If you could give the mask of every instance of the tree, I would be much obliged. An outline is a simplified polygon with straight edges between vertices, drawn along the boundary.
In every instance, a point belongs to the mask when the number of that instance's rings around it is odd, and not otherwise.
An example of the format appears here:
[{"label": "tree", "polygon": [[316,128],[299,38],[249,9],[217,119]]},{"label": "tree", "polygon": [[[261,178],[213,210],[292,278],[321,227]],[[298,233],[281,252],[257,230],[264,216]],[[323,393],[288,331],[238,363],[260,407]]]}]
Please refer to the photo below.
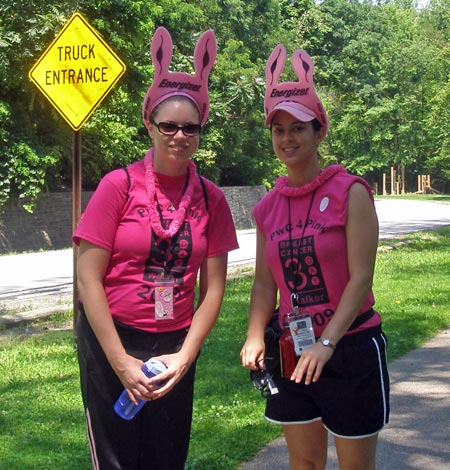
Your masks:
[{"label": "tree", "polygon": [[[141,103],[154,74],[149,52],[150,40],[156,27],[163,24],[172,32],[174,46],[171,70],[192,71],[192,52],[197,39],[204,29],[213,28],[218,42],[218,57],[210,77],[211,107],[210,118],[201,136],[201,146],[195,158],[201,172],[220,185],[263,184],[270,186],[282,169],[272,150],[269,136],[263,124],[264,67],[269,53],[277,43],[283,42],[289,51],[305,48],[314,59],[316,83],[330,118],[330,130],[322,147],[326,162],[341,162],[353,172],[375,181],[392,166],[406,166],[411,176],[428,172],[441,188],[450,182],[448,113],[449,85],[449,0],[430,0],[430,5],[418,10],[415,0],[389,0],[377,3],[367,0],[163,0],[156,2],[137,0],[68,0],[64,2],[3,0],[0,9],[0,134],[0,203],[19,198],[28,209],[40,191],[65,189],[71,185],[72,132],[53,108],[29,81],[26,74],[76,9],[85,17],[126,64],[127,72],[82,129],[83,186],[92,190],[106,172],[141,158],[150,143],[141,119]],[[284,79],[295,79],[287,66]]]},{"label": "tree", "polygon": [[[326,0],[322,3],[310,7],[305,14],[297,19],[296,25],[301,36],[299,40],[311,51],[315,59],[320,90],[330,117],[331,125],[325,144],[328,161],[339,161],[353,172],[381,182],[381,173],[388,171],[391,166],[407,166],[409,174],[416,175],[424,171],[431,156],[434,152],[429,131],[429,119],[430,103],[436,100],[436,88],[446,82],[442,61],[438,64],[438,58],[442,59],[442,47],[440,35],[430,23],[426,24],[412,2],[391,2],[377,5],[370,2],[339,0]],[[417,181],[414,175],[411,182]]]},{"label": "tree", "polygon": [[448,124],[450,120],[450,8],[450,0],[431,0],[429,8],[421,11],[422,29],[432,43],[434,51],[430,58],[429,69],[426,87],[428,91],[428,112],[426,116],[427,140],[428,147],[427,156],[424,166],[424,173],[433,174],[432,185],[435,187],[439,186],[442,191],[448,192],[450,185],[450,129]]}]

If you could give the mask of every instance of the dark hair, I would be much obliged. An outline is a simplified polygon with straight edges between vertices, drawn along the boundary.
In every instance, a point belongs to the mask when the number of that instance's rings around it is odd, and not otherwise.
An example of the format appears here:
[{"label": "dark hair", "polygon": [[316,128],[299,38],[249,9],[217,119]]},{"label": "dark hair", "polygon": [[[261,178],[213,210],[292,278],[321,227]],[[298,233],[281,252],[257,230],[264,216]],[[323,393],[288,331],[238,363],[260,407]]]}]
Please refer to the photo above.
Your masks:
[{"label": "dark hair", "polygon": [[[175,101],[185,101],[190,102],[197,111],[199,110],[194,102],[194,101],[186,96],[182,95],[173,95],[161,101],[157,106],[154,107],[149,116],[149,121],[155,120],[156,116],[157,115],[159,110],[162,105],[168,102]],[[198,112],[199,118],[200,121],[200,112]]]},{"label": "dark hair", "polygon": [[315,118],[311,121],[313,129],[316,132],[318,132],[323,126],[318,119]]}]

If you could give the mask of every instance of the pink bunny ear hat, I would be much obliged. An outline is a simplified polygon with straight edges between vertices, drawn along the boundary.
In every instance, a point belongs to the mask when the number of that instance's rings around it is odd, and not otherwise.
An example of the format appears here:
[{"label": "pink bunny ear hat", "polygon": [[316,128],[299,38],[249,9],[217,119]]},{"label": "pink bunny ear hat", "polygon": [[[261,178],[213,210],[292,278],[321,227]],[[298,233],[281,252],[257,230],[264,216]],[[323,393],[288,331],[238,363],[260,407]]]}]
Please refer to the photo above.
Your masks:
[{"label": "pink bunny ear hat", "polygon": [[303,50],[296,50],[293,54],[291,59],[292,67],[300,81],[296,82],[289,82],[279,83],[279,79],[285,63],[286,55],[285,45],[279,44],[274,49],[268,59],[265,70],[266,82],[266,87],[264,103],[265,118],[265,124],[269,125],[277,111],[284,110],[303,122],[307,122],[317,119],[321,124],[326,132],[328,129],[328,119],[324,108],[316,92],[313,81],[314,65],[310,56]]},{"label": "pink bunny ear hat", "polygon": [[185,96],[192,100],[200,112],[200,123],[203,127],[206,121],[209,111],[208,76],[216,57],[216,39],[212,30],[205,31],[197,42],[194,53],[194,75],[182,72],[169,72],[169,65],[171,61],[173,50],[173,43],[169,32],[163,27],[158,27],[154,34],[150,48],[152,60],[154,67],[154,79],[145,96],[142,109],[142,116],[145,126],[149,126],[149,117],[153,109],[164,100],[172,96],[180,95]]}]

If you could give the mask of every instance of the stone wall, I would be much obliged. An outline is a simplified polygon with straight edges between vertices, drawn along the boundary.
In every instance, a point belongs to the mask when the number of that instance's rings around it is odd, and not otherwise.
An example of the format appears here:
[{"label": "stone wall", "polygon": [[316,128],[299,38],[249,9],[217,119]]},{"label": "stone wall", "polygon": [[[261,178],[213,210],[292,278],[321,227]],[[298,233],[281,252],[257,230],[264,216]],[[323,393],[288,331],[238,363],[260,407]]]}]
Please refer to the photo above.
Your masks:
[{"label": "stone wall", "polygon": [[253,209],[257,202],[266,194],[266,190],[264,186],[257,186],[253,187],[247,186],[245,187],[223,187],[222,189],[229,204],[233,217],[236,228],[239,230],[255,228],[255,223],[252,214]]},{"label": "stone wall", "polygon": [[[9,204],[0,208],[0,254],[45,250],[53,250],[71,247],[72,219],[72,192],[59,192],[57,193],[43,193],[38,200],[37,205],[32,214],[17,205]],[[237,230],[249,229],[255,226],[252,214],[253,207],[256,203],[266,192],[264,186],[257,186],[253,187],[226,187],[222,188],[229,203]],[[84,208],[92,193],[93,192],[82,192],[82,209]]]}]

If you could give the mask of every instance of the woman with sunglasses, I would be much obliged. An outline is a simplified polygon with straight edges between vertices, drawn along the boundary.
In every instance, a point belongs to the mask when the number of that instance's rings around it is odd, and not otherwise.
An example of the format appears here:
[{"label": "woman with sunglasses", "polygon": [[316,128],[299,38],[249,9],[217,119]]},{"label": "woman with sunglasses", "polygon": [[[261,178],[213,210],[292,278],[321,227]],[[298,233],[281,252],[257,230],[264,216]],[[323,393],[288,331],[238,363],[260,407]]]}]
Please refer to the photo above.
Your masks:
[{"label": "woman with sunglasses", "polygon": [[[195,366],[202,344],[216,321],[224,294],[228,251],[238,248],[231,212],[222,191],[211,182],[199,176],[192,158],[199,145],[199,135],[208,115],[209,104],[207,81],[217,51],[213,31],[206,31],[197,43],[194,56],[195,75],[168,71],[173,48],[169,32],[160,26],[154,34],[151,50],[155,71],[154,80],[145,97],[142,110],[143,120],[153,144],[144,159],[105,176],[92,197],[73,236],[73,241],[79,245],[78,268],[78,285],[82,311],[76,328],[81,387],[94,469],[130,469],[182,470],[187,459],[192,413]],[[132,402],[147,401],[134,418],[127,420],[115,413],[113,406],[124,388]],[[158,359],[166,368],[157,377],[149,378],[142,372],[143,363],[150,358]],[[193,304],[199,274],[197,303]]]},{"label": "woman with sunglasses", "polygon": [[279,329],[284,329],[279,342],[280,362],[273,372],[273,384],[269,383],[270,375],[252,373],[255,385],[267,395],[266,419],[282,426],[288,447],[291,470],[321,470],[326,468],[328,432],[334,437],[340,470],[374,470],[378,434],[389,418],[389,380],[386,362],[386,340],[382,331],[380,314],[373,309],[375,301],[371,290],[378,240],[378,223],[371,189],[363,179],[349,174],[340,164],[321,169],[318,147],[325,137],[328,127],[328,118],[313,85],[313,63],[306,51],[296,50],[292,57],[292,65],[300,81],[278,83],[286,55],[285,47],[280,44],[272,52],[266,66],[265,117],[270,129],[274,151],[286,167],[287,175],[276,180],[275,187],[255,207],[254,214],[257,225],[257,252],[255,277],[251,297],[247,338],[241,352],[242,365],[254,371],[265,368],[267,352],[264,337],[279,297]]}]

